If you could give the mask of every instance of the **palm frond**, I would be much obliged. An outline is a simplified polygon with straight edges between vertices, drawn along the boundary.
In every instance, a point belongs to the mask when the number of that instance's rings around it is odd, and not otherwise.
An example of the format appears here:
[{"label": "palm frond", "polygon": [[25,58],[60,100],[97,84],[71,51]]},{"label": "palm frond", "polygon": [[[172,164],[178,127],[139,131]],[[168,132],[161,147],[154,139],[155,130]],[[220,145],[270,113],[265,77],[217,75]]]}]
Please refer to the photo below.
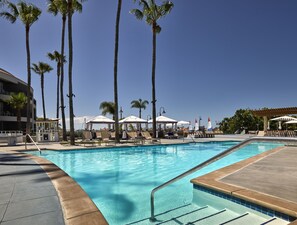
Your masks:
[{"label": "palm frond", "polygon": [[1,12],[0,15],[0,17],[2,17],[9,21],[9,22],[14,23],[15,22],[17,18],[8,12]]},{"label": "palm frond", "polygon": [[167,1],[165,2],[159,7],[160,17],[162,17],[170,13],[174,6],[174,5],[171,1]]},{"label": "palm frond", "polygon": [[53,14],[55,16],[57,15],[59,11],[58,6],[59,5],[57,5],[55,0],[48,0],[47,10],[48,12]]},{"label": "palm frond", "polygon": [[142,20],[144,15],[143,14],[139,9],[132,9],[131,11],[130,9],[130,14],[136,15],[135,16],[138,20]]}]

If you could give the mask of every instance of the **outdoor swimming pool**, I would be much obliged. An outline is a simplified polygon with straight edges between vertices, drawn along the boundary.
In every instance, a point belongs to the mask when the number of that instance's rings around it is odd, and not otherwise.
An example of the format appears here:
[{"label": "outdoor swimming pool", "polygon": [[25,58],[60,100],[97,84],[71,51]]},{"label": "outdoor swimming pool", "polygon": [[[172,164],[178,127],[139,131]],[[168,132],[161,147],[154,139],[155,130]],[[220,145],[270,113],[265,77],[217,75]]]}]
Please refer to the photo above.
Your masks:
[{"label": "outdoor swimming pool", "polygon": [[[239,142],[209,142],[205,143],[174,145],[145,146],[121,148],[110,148],[94,150],[50,151],[43,151],[41,156],[53,162],[75,179],[88,194],[101,211],[110,224],[125,224],[150,216],[150,207],[149,203],[150,195],[150,191],[155,187],[204,161],[209,158],[237,144]],[[190,179],[245,159],[255,155],[282,145],[278,143],[269,143],[259,142],[249,144],[236,152],[179,181],[156,193],[156,214],[178,206],[183,205],[192,201],[193,189]],[[38,152],[29,153],[38,155]]]}]

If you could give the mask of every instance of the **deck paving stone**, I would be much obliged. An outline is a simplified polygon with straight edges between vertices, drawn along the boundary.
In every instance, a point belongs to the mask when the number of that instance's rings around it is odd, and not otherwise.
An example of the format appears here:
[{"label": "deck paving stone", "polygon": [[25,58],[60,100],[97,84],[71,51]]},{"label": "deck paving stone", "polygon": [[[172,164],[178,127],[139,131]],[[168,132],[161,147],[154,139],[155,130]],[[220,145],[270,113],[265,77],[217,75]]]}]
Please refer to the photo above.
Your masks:
[{"label": "deck paving stone", "polygon": [[4,216],[3,222],[4,221],[6,221],[20,218],[39,214],[55,211],[60,209],[60,206],[59,201],[57,196],[49,196],[51,197],[46,197],[35,199],[10,203]]},{"label": "deck paving stone", "polygon": [[50,212],[36,215],[32,216],[25,217],[13,220],[7,221],[0,224],[2,225],[64,225],[63,216],[62,218],[61,212],[57,211],[53,212]]}]

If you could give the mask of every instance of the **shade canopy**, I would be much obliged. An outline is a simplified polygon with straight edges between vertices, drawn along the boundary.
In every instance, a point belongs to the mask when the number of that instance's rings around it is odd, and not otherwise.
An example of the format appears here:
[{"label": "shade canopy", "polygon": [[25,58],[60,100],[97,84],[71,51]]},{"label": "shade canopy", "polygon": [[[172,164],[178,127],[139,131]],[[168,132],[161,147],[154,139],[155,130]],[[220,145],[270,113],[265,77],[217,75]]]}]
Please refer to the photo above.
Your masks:
[{"label": "shade canopy", "polygon": [[269,120],[273,121],[286,121],[297,120],[296,118],[288,116],[280,116],[282,117],[277,117]]},{"label": "shade canopy", "polygon": [[[179,121],[163,116],[159,116],[157,117],[156,118],[156,122],[159,123],[176,123]],[[153,122],[153,121],[152,119],[147,122],[151,123]]]},{"label": "shade canopy", "polygon": [[297,124],[297,120],[291,120],[287,122],[284,123],[287,124]]},{"label": "shade canopy", "polygon": [[190,125],[190,122],[188,121],[181,121],[183,120],[177,122],[178,127],[179,126]]},{"label": "shade canopy", "polygon": [[95,124],[93,123],[100,124],[110,124],[115,123],[115,121],[107,117],[100,115],[98,116],[97,116],[92,119],[88,121],[86,122],[88,123],[90,123]]},{"label": "shade canopy", "polygon": [[119,121],[119,123],[147,123],[147,120],[145,120],[135,116],[131,116],[127,117]]}]

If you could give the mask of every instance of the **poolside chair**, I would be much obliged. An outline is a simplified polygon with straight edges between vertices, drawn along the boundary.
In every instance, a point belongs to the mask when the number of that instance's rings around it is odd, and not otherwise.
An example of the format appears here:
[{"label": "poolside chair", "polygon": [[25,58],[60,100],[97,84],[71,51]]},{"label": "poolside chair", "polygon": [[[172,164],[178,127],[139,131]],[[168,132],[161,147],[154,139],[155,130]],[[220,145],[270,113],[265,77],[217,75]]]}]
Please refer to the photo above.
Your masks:
[{"label": "poolside chair", "polygon": [[79,144],[83,144],[84,146],[89,145],[93,146],[97,143],[93,140],[92,136],[92,132],[90,131],[83,131],[83,140],[77,143]]},{"label": "poolside chair", "polygon": [[144,139],[144,140],[149,142],[152,143],[160,142],[160,139],[156,138],[152,138],[151,134],[147,131],[143,131],[142,130],[141,135]]},{"label": "poolside chair", "polygon": [[257,136],[261,137],[265,136],[265,132],[263,131],[259,131],[257,135]]},{"label": "poolside chair", "polygon": [[109,132],[104,130],[105,131],[101,131],[102,142],[106,144],[107,145],[111,144],[112,143],[116,144],[115,143],[115,141],[110,140],[110,133]]},{"label": "poolside chair", "polygon": [[134,144],[139,144],[137,143],[143,144],[144,140],[144,139],[143,137],[139,137],[137,133],[138,132],[133,131],[129,131],[128,133],[127,131],[127,136],[128,136],[130,140],[132,140]]}]

